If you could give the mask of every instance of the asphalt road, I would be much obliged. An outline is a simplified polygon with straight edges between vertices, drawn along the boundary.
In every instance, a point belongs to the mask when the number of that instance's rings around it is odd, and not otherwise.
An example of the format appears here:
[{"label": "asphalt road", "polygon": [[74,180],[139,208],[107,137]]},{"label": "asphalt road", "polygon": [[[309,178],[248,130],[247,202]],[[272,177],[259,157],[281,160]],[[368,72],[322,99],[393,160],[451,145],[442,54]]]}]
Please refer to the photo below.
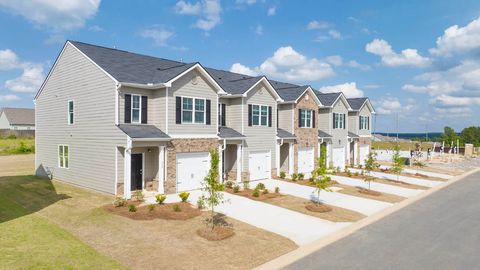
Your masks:
[{"label": "asphalt road", "polygon": [[306,257],[290,265],[285,269],[380,269],[384,270],[409,269],[430,269],[434,270],[445,269],[480,269],[480,173],[476,173],[402,209],[395,213],[313,253]]}]

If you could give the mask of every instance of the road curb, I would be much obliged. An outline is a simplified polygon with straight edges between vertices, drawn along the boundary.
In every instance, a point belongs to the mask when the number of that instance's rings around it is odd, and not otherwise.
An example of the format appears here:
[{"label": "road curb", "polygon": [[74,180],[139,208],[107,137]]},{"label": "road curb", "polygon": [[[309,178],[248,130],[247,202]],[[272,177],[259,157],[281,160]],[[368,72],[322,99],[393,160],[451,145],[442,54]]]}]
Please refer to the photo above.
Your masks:
[{"label": "road curb", "polygon": [[446,182],[430,189],[416,196],[407,199],[388,208],[340,230],[331,235],[325,237],[306,245],[302,246],[297,249],[285,254],[255,268],[256,270],[277,269],[281,269],[302,258],[307,256],[320,249],[349,235],[389,215],[394,213],[403,208],[453,184],[472,174],[479,172],[480,168],[477,168],[458,176],[457,176]]}]

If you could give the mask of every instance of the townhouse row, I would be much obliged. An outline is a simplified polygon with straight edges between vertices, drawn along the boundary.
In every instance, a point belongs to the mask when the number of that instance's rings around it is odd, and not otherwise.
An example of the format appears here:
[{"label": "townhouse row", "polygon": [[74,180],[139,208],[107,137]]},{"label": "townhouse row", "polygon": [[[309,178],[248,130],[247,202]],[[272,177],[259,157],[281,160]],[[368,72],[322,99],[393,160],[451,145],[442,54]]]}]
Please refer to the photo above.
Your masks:
[{"label": "townhouse row", "polygon": [[219,169],[221,180],[243,181],[277,177],[282,170],[287,174],[300,173],[309,174],[315,167],[323,145],[326,150],[326,158],[329,166],[343,168],[347,165],[361,164],[370,150],[371,127],[373,108],[368,98],[347,99],[342,93],[321,93],[309,86],[302,86],[270,80],[264,76],[255,77],[204,67],[198,63],[182,63],[74,41],[67,41],[35,98],[36,126],[36,150],[35,163],[37,175],[50,177],[77,185],[129,198],[133,190],[146,190],[163,193],[170,193],[198,189],[209,169],[211,149],[219,149],[221,165]]}]

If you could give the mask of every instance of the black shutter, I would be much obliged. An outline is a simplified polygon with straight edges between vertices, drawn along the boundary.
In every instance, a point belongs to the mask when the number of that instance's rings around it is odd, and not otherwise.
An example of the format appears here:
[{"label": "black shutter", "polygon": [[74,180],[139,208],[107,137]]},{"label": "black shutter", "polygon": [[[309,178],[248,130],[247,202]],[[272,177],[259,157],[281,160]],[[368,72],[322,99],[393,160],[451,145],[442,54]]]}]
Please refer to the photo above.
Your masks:
[{"label": "black shutter", "polygon": [[181,124],[181,109],[182,103],[181,105],[182,100],[181,97],[176,97],[176,124]]},{"label": "black shutter", "polygon": [[366,117],[367,121],[367,130],[370,130],[370,117]]},{"label": "black shutter", "polygon": [[298,127],[302,127],[302,122],[303,124],[302,118],[301,109],[298,109]]},{"label": "black shutter", "polygon": [[125,98],[124,115],[124,122],[127,123],[131,123],[131,95],[129,94],[125,94]]},{"label": "black shutter", "polygon": [[268,126],[271,127],[272,127],[272,106],[269,106],[268,109],[268,122],[269,120]]},{"label": "black shutter", "polygon": [[148,116],[147,117],[148,111],[148,97],[146,96],[142,96],[142,102],[141,104],[142,108],[141,115],[142,113],[141,119],[142,117],[141,122],[143,124],[147,124]]},{"label": "black shutter", "polygon": [[206,102],[206,124],[209,125],[211,124],[211,100],[207,99]]},{"label": "black shutter", "polygon": [[335,128],[335,118],[336,114],[335,113],[331,114],[333,115],[333,126],[332,126],[334,130]]},{"label": "black shutter", "polygon": [[252,106],[250,103],[248,106],[248,126],[252,126]]},{"label": "black shutter", "polygon": [[345,114],[343,114],[343,129],[347,128],[346,127],[346,124],[345,126],[346,122]]},{"label": "black shutter", "polygon": [[361,119],[362,121],[362,116],[359,116],[359,128],[361,131],[362,127],[362,122]]},{"label": "black shutter", "polygon": [[312,128],[315,128],[316,124],[315,117],[316,111],[314,110],[311,111],[312,115]]},{"label": "black shutter", "polygon": [[226,104],[221,104],[221,116],[222,116],[221,120],[221,124],[222,126],[226,126]]}]

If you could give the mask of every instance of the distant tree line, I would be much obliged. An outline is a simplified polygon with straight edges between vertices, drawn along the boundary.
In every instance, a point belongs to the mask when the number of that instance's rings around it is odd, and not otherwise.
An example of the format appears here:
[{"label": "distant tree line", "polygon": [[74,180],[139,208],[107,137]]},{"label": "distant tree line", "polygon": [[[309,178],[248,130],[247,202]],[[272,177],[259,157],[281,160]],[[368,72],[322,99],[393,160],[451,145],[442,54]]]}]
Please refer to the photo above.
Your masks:
[{"label": "distant tree line", "polygon": [[[473,126],[465,128],[459,133],[456,133],[453,128],[445,125],[443,134],[440,136],[439,141],[444,141],[446,146],[456,146],[458,139],[461,146],[467,143],[473,144],[476,148],[480,146],[480,127],[477,126]],[[453,141],[453,145],[451,145],[452,143]]]}]

